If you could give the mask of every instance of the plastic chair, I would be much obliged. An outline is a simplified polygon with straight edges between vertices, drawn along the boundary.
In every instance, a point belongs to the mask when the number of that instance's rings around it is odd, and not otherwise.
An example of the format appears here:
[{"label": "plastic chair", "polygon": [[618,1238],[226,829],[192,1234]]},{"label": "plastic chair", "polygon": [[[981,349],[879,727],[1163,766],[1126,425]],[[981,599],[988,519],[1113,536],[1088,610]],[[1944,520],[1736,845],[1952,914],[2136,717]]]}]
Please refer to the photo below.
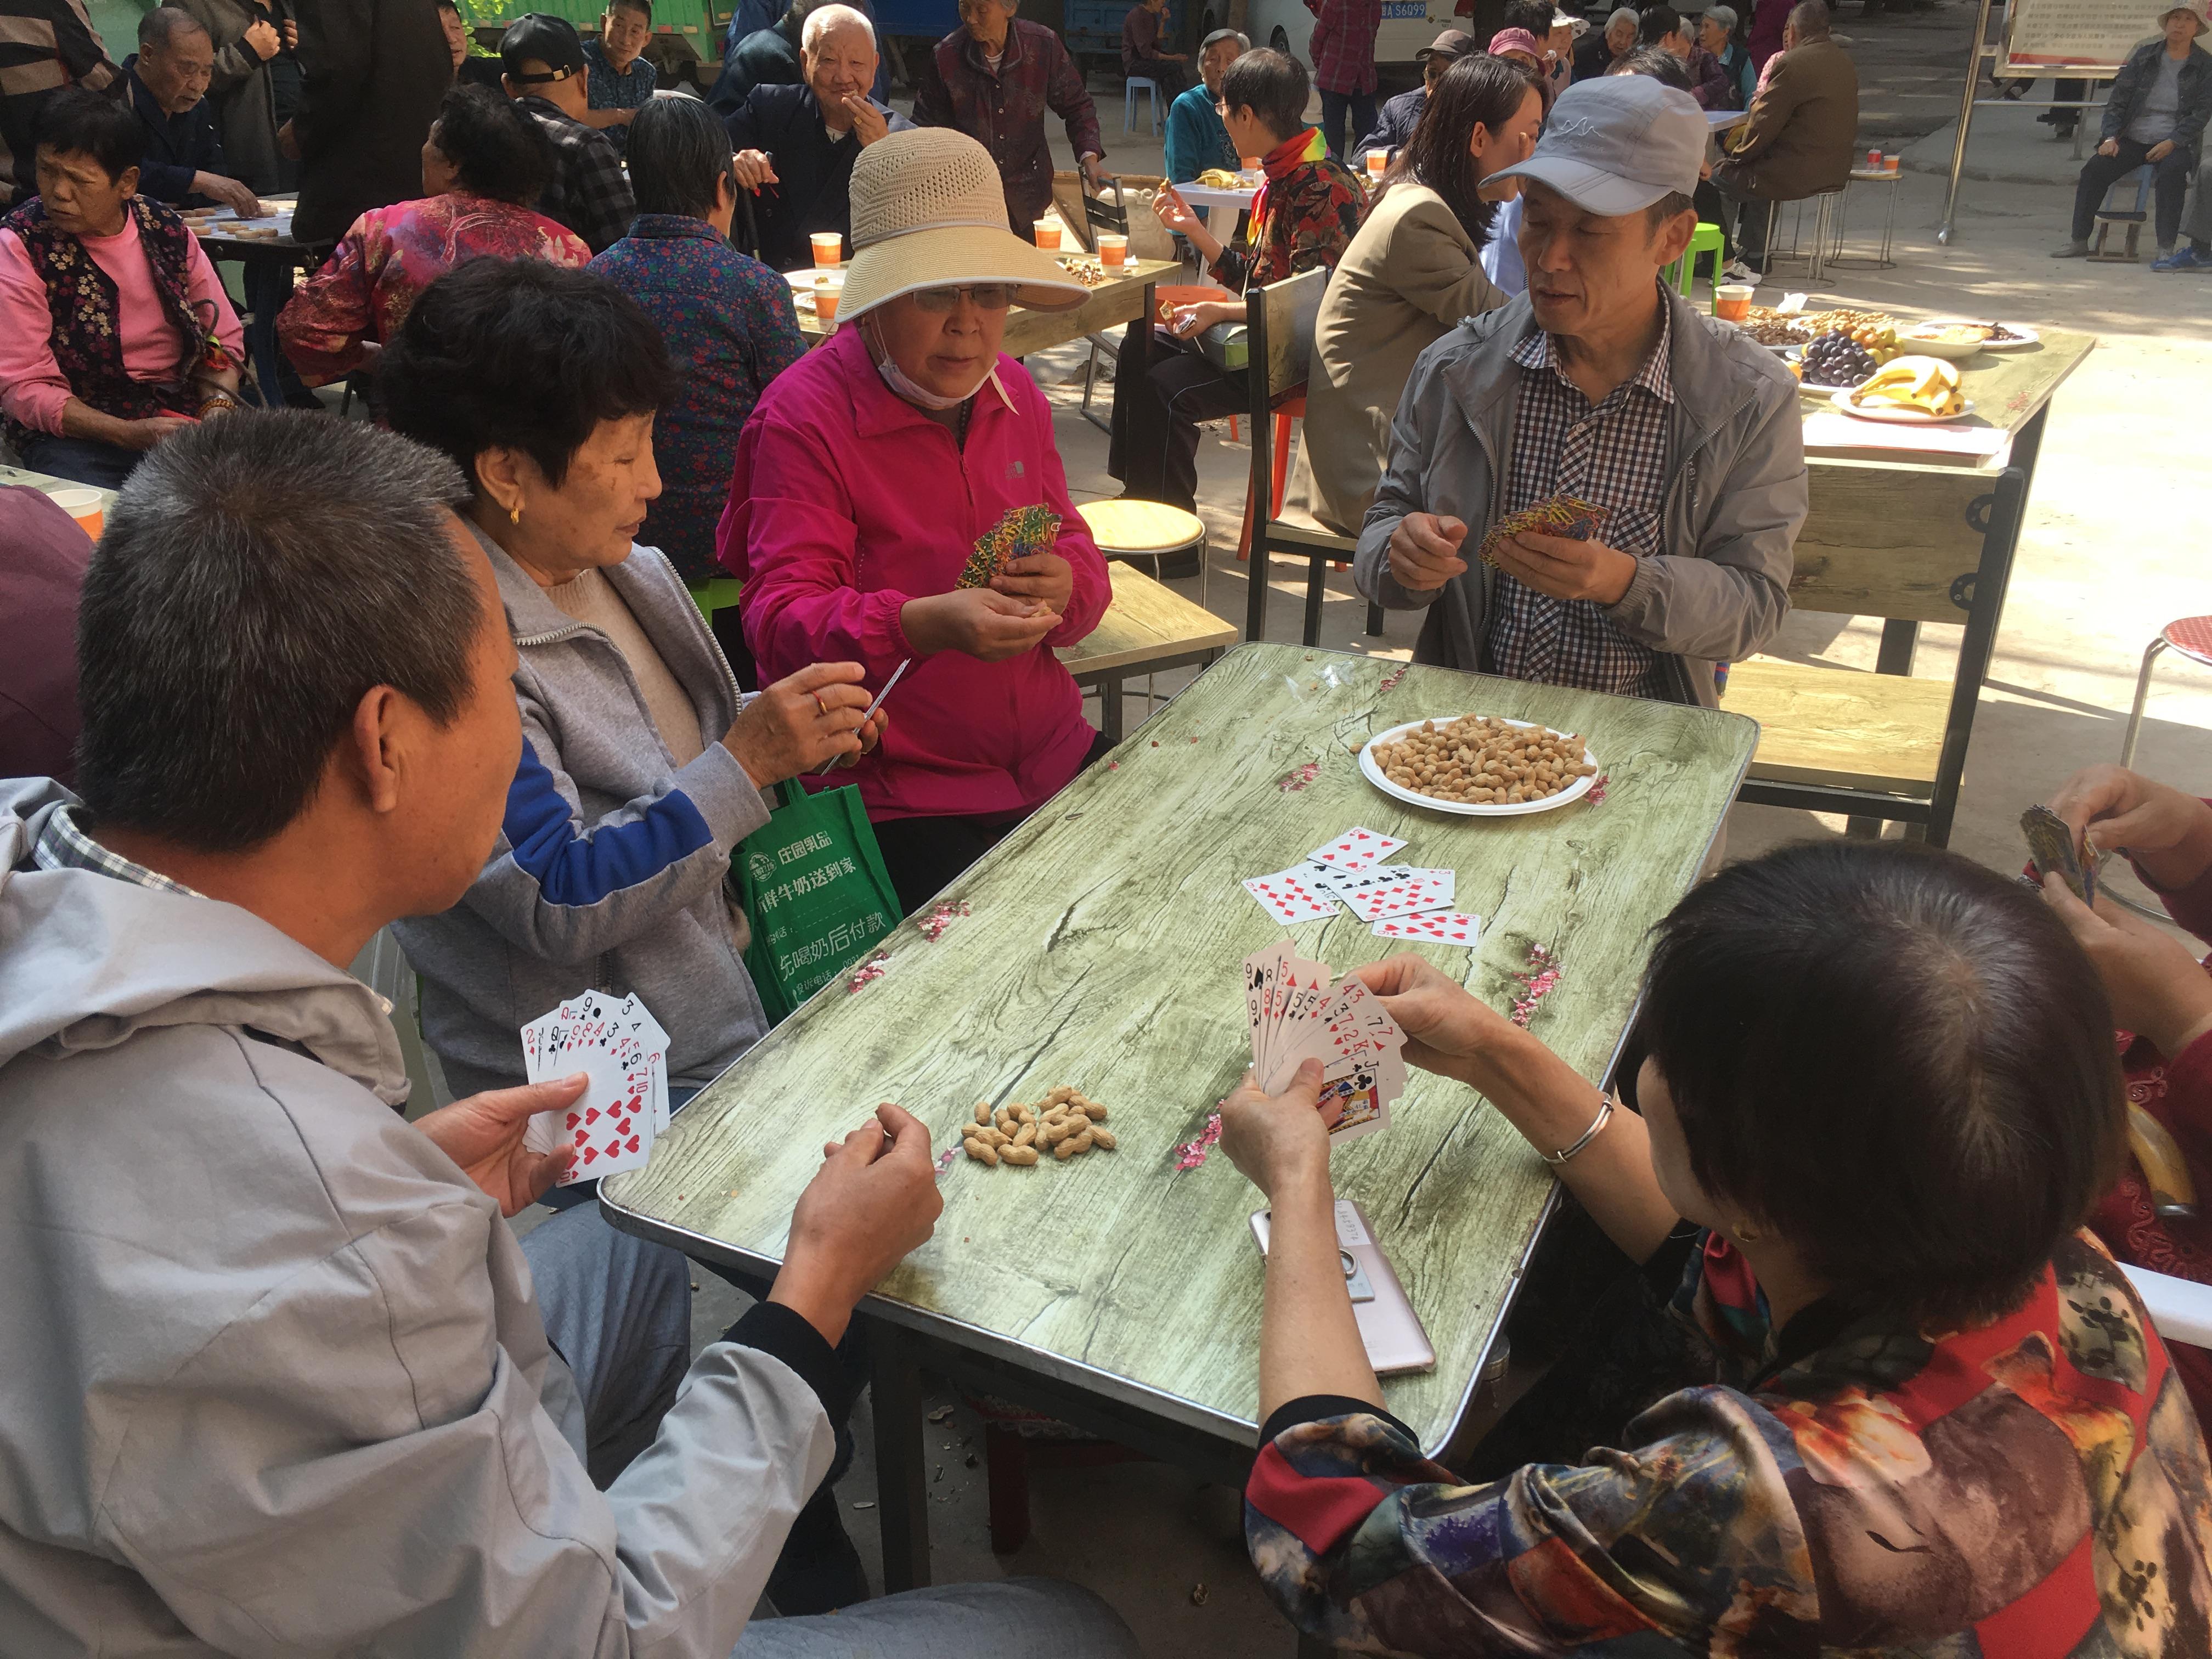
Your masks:
[{"label": "plastic chair", "polygon": [[1689,297],[1697,260],[1701,254],[1711,252],[1715,257],[1715,270],[1717,274],[1725,246],[1725,238],[1719,225],[1700,221],[1696,226],[1690,243],[1684,255],[1667,269],[1662,279],[1676,289],[1684,298]]},{"label": "plastic chair", "polygon": [[2173,649],[2202,665],[2212,667],[2212,616],[2200,616],[2170,622],[2150,644],[2144,654],[2118,763],[2123,768],[2131,768],[2140,733],[2154,661],[2166,649]]},{"label": "plastic chair", "polygon": [[[2087,258],[2097,262],[2137,263],[2138,242],[2142,226],[2148,222],[2154,170],[2147,163],[2112,183],[2095,215],[2095,236]],[[2123,189],[2131,178],[2136,184],[2136,203],[2133,210],[2116,209],[2112,205],[2113,195]],[[2124,252],[2118,253],[2106,252],[2108,234],[2115,225],[2124,227]]]},{"label": "plastic chair", "polygon": [[1146,94],[1152,133],[1157,137],[1160,131],[1160,124],[1158,83],[1152,78],[1130,76],[1125,84],[1125,110],[1124,133],[1130,132],[1133,128],[1137,93],[1140,88]]}]

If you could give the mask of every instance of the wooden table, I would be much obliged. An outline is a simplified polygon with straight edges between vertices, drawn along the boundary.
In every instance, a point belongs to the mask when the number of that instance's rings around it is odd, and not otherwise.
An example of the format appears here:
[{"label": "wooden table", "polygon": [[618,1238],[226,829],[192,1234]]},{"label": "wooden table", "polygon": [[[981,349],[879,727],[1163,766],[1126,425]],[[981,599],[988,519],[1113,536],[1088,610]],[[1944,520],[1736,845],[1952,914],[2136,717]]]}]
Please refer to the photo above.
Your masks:
[{"label": "wooden table", "polygon": [[[1284,932],[1239,887],[1356,823],[1407,838],[1407,859],[1456,869],[1459,903],[1486,919],[1479,951],[1420,947],[1495,1007],[1507,1006],[1537,944],[1557,951],[1564,974],[1531,1027],[1588,1078],[1607,1075],[1632,1013],[1650,927],[1695,880],[1752,754],[1757,728],[1739,716],[1275,644],[1245,644],[1228,654],[946,890],[973,908],[932,945],[910,919],[889,937],[889,971],[856,993],[835,981],[707,1088],[662,1139],[648,1167],[603,1183],[600,1202],[615,1224],[723,1264],[772,1273],[785,1249],[792,1206],[820,1164],[820,1147],[890,1098],[917,1114],[947,1149],[977,1100],[1032,1100],[1064,1081],[1108,1103],[1120,1150],[1025,1171],[956,1160],[942,1178],[946,1208],[933,1236],[861,1304],[870,1327],[887,1590],[929,1579],[919,1367],[1050,1413],[1214,1479],[1240,1484],[1255,1453],[1262,1269],[1247,1222],[1261,1200],[1224,1156],[1179,1174],[1174,1158],[1249,1063],[1240,963]],[[1465,1413],[1554,1189],[1547,1168],[1503,1119],[1463,1087],[1416,1072],[1388,1130],[1336,1152],[1339,1189],[1363,1201],[1440,1357],[1435,1370],[1387,1382],[1386,1402],[1432,1453],[1447,1444]],[[1584,734],[1609,776],[1607,799],[1513,819],[1473,819],[1404,805],[1364,781],[1352,747],[1406,720],[1474,710],[1541,721]],[[1398,950],[1349,915],[1290,930],[1305,952],[1343,970]],[[1297,792],[1281,785],[1309,761],[1319,775]]]},{"label": "wooden table", "polygon": [[[1125,274],[1090,290],[1081,307],[1065,312],[1042,312],[1015,306],[1009,311],[1001,350],[1018,358],[1079,339],[1108,328],[1156,316],[1154,289],[1158,282],[1181,270],[1174,261],[1132,259],[1123,267]],[[807,309],[799,311],[799,327],[811,345],[827,338],[831,331]],[[1127,341],[1139,352],[1139,361],[1149,350],[1151,332],[1148,327],[1131,330]]]},{"label": "wooden table", "polygon": [[1239,641],[1239,629],[1119,559],[1108,564],[1113,591],[1112,602],[1097,628],[1078,645],[1055,651],[1079,687],[1097,687],[1101,698],[1101,728],[1109,740],[1119,743],[1123,736],[1122,686],[1126,679],[1137,673],[1150,674],[1195,662],[1210,662]]},{"label": "wooden table", "polygon": [[80,489],[94,489],[100,495],[103,514],[112,507],[118,492],[100,486],[88,484],[21,468],[0,465],[0,486],[28,486],[39,489],[51,495],[58,490]]}]

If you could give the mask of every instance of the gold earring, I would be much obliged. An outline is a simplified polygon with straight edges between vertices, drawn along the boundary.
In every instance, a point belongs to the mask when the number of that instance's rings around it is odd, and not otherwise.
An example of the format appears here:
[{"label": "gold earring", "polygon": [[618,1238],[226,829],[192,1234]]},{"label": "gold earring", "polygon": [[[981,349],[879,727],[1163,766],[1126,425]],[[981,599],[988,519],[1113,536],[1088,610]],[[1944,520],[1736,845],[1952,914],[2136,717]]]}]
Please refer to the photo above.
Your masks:
[{"label": "gold earring", "polygon": [[1739,1223],[1735,1230],[1736,1237],[1741,1243],[1755,1243],[1760,1240],[1761,1235],[1758,1229],[1745,1220]]},{"label": "gold earring", "polygon": [[509,514],[511,524],[519,525],[521,515],[521,507],[519,501],[516,505],[511,507]]}]

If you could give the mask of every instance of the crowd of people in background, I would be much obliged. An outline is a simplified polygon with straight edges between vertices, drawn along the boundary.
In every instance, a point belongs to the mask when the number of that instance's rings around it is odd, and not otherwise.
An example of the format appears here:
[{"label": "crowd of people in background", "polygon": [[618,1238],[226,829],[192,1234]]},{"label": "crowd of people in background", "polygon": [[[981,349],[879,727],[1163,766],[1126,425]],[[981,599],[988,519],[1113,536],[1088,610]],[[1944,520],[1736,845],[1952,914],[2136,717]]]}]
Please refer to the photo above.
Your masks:
[{"label": "crowd of people in background", "polygon": [[[1106,175],[1097,110],[1063,39],[1003,0],[964,0],[901,116],[867,0],[743,0],[707,99],[662,87],[650,0],[611,0],[595,35],[533,12],[484,52],[457,9],[389,0],[183,0],[150,10],[119,65],[64,0],[0,0],[46,9],[53,85],[0,84],[0,420],[25,465],[119,490],[97,547],[40,491],[1,495],[0,828],[0,1218],[42,1241],[0,1288],[0,1340],[82,1386],[0,1392],[1,1592],[47,1646],[466,1651],[482,1643],[813,1659],[854,1650],[1127,1659],[1135,1638],[1095,1595],[1039,1578],[868,1600],[836,1498],[861,1376],[853,1307],[932,1231],[939,1205],[925,1126],[890,1104],[826,1154],[756,1308],[693,1358],[685,1258],[617,1231],[523,1132],[580,1084],[526,1081],[516,1028],[589,989],[635,990],[666,1030],[675,1111],[767,1033],[730,859],[787,787],[854,786],[901,909],[917,912],[1108,749],[1055,653],[1098,626],[1113,584],[1068,487],[1048,398],[1004,344],[1012,312],[1073,313],[1089,291],[1031,233],[1054,201],[1049,115],[1092,190]],[[1317,1069],[1224,1102],[1222,1149],[1274,1206],[1246,1537],[1269,1593],[1311,1635],[1389,1651],[1954,1647],[2028,1616],[2113,1650],[2212,1622],[2202,1351],[2170,1359],[2113,1259],[2212,1279],[2206,1224],[2162,1214],[2123,1154],[2125,1097],[2177,1129],[2212,1087],[2212,974],[2155,929],[1919,848],[1846,842],[1769,854],[1707,881],[1662,922],[1613,1097],[1416,957],[1359,969],[1426,1068],[1479,1091],[1562,1172],[1610,1274],[1570,1355],[1459,1468],[1440,1467],[1384,1408],[1339,1271]],[[1291,508],[1350,538],[1358,592],[1420,619],[1419,661],[1537,683],[1713,707],[1717,669],[1774,639],[1810,496],[1795,381],[1775,357],[1664,281],[1715,203],[1746,270],[1764,264],[1773,208],[1840,185],[1851,162],[1858,82],[1822,2],[1615,11],[1595,28],[1540,0],[1512,0],[1487,41],[1449,28],[1420,53],[1421,84],[1376,106],[1380,0],[1313,0],[1312,66],[1224,27],[1179,44],[1165,0],[1139,0],[1122,24],[1121,63],[1165,101],[1166,179],[1139,201],[1217,285],[1117,356],[1109,467],[1130,498],[1194,507],[1199,422],[1253,409],[1249,374],[1206,349],[1279,282],[1321,289]],[[2169,246],[2212,98],[2200,0],[2131,58],[2081,191],[2148,162]],[[2109,767],[2068,781],[2055,806],[2094,846],[2122,847],[2185,927],[2212,927],[2212,805]],[[292,187],[318,268],[248,267],[248,329],[182,212]],[[460,1099],[411,1122],[392,1029],[346,964],[389,927],[422,981],[422,1031]],[[977,586],[955,580],[1002,513],[1042,504],[1058,529]],[[1194,212],[1176,186],[1253,161],[1263,187],[1240,234]],[[1565,493],[1607,505],[1599,535],[1485,534],[1502,516]],[[821,235],[840,243],[836,326],[803,331],[792,282]],[[266,410],[345,380],[374,418]],[[2098,1386],[2060,1412],[2046,1382],[2062,1363]],[[559,1213],[518,1243],[501,1219],[544,1198]],[[1810,1417],[1829,1462],[1784,1455]],[[2158,1572],[2076,1570],[2091,1547]]]}]

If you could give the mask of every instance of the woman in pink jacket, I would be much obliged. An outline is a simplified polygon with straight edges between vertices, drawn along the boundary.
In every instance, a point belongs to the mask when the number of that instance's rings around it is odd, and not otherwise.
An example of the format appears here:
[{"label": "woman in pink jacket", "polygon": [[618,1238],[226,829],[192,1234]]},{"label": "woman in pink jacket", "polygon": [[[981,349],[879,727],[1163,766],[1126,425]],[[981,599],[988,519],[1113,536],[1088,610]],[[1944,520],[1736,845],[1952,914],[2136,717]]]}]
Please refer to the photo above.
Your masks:
[{"label": "woman in pink jacket", "polygon": [[[823,658],[861,662],[875,691],[911,662],[884,708],[891,721],[877,751],[853,769],[902,903],[917,909],[1104,748],[1082,714],[1080,694],[1051,650],[1085,637],[1111,599],[1105,565],[1068,495],[1048,402],[1018,363],[999,352],[1009,306],[1073,309],[1084,290],[1054,259],[1010,234],[998,172],[981,143],[951,129],[920,129],[878,140],[856,161],[850,188],[853,247],[834,337],[772,383],[740,438],[730,500],[719,529],[718,557],[741,580],[744,632],[766,679]],[[1041,506],[1060,520],[1053,545],[1006,563],[986,586],[956,586],[978,544],[1009,510]]]}]

